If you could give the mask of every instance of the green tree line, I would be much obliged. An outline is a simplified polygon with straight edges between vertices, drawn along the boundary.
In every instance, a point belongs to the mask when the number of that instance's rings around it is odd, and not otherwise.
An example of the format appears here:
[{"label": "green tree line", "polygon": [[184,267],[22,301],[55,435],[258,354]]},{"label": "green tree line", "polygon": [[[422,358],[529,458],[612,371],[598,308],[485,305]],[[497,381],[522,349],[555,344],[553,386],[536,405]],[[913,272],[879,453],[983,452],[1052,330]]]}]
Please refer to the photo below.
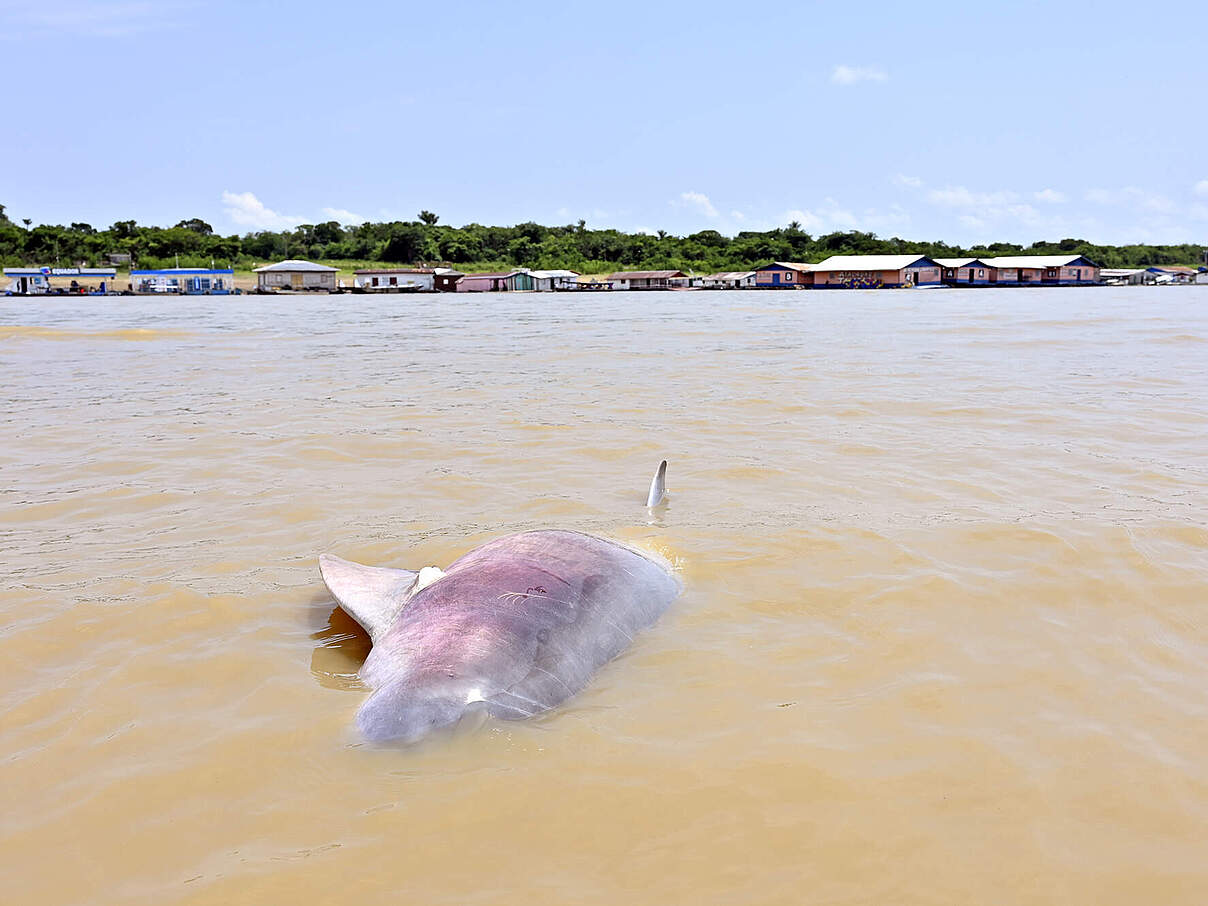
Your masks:
[{"label": "green tree line", "polygon": [[699,272],[748,269],[774,260],[815,262],[836,254],[918,254],[936,257],[987,256],[1021,254],[1082,254],[1104,268],[1203,263],[1203,246],[1190,244],[1110,246],[1072,238],[1021,245],[1006,242],[965,248],[942,242],[920,242],[856,231],[810,235],[796,223],[768,231],[744,231],[731,238],[711,229],[687,235],[628,233],[613,229],[589,229],[584,221],[558,227],[528,222],[504,227],[473,223],[458,227],[439,224],[439,216],[424,210],[416,220],[346,226],[334,221],[300,225],[296,229],[221,236],[200,218],[184,219],[172,227],[144,226],[127,219],[98,230],[88,223],[31,226],[31,220],[12,221],[0,204],[0,260],[6,265],[106,265],[111,254],[127,254],[136,267],[209,266],[244,268],[287,258],[403,265],[445,263],[468,271],[523,266],[534,268],[568,268],[585,274],[627,269],[676,269]]}]

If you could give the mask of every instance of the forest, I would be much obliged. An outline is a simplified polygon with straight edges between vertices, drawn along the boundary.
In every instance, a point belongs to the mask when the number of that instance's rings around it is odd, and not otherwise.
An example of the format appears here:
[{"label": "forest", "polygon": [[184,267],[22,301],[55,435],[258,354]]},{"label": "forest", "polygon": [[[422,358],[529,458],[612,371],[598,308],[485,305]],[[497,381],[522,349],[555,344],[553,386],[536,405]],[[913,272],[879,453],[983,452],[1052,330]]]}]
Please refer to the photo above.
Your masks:
[{"label": "forest", "polygon": [[141,268],[226,266],[241,270],[291,257],[349,266],[360,264],[413,265],[447,264],[468,272],[503,269],[518,266],[540,269],[567,268],[586,275],[628,269],[674,269],[700,273],[749,269],[774,260],[812,262],[837,254],[919,254],[934,257],[989,256],[1023,254],[1081,254],[1103,267],[1203,264],[1204,246],[1191,244],[1110,246],[1072,238],[1021,245],[1003,242],[965,248],[938,241],[915,241],[855,231],[810,235],[797,222],[765,232],[741,232],[732,238],[710,229],[679,237],[660,230],[655,234],[589,228],[584,221],[556,227],[529,222],[508,226],[489,226],[473,223],[458,227],[441,224],[436,214],[423,210],[415,221],[343,225],[335,221],[301,225],[292,230],[250,232],[244,235],[219,235],[202,218],[185,219],[170,227],[140,225],[133,220],[119,221],[101,229],[87,223],[33,226],[29,219],[13,221],[0,204],[0,261],[6,266],[101,266],[116,260]]}]

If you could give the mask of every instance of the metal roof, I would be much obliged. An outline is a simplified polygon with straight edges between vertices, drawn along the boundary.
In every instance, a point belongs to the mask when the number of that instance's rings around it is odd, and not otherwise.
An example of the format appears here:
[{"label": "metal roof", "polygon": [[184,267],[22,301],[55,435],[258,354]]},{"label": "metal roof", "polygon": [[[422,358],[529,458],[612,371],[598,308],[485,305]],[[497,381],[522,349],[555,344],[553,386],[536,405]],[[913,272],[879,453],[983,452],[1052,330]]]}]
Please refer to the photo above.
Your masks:
[{"label": "metal roof", "polygon": [[1080,260],[1085,260],[1092,266],[1091,262],[1081,255],[1037,256],[1004,256],[983,259],[987,265],[997,268],[1050,268],[1067,266]]},{"label": "metal roof", "polygon": [[923,255],[858,255],[844,256],[840,255],[831,257],[816,265],[810,266],[813,271],[827,272],[844,271],[886,271],[901,270],[922,261],[933,264],[933,260]]},{"label": "metal roof", "polygon": [[804,272],[808,272],[814,269],[815,265],[807,263],[775,261],[767,265],[763,265],[755,270],[761,271],[777,267]]},{"label": "metal roof", "polygon": [[934,262],[942,267],[951,269],[965,267],[975,263],[985,266],[985,260],[977,258],[932,258]]},{"label": "metal roof", "polygon": [[566,278],[579,277],[578,273],[568,270],[534,270],[529,272],[533,277],[541,279],[562,278]]},{"label": "metal roof", "polygon": [[420,274],[424,275],[436,273],[436,269],[430,268],[384,268],[382,269],[360,269],[353,272],[357,275],[391,275],[414,274]]},{"label": "metal roof", "polygon": [[134,270],[129,271],[131,276],[182,276],[233,275],[233,269],[180,268],[172,268],[168,269]]},{"label": "metal roof", "polygon": [[289,272],[337,272],[338,268],[326,266],[303,260],[290,259],[284,261],[254,269],[255,273],[280,271]]},{"label": "metal roof", "polygon": [[729,280],[740,281],[754,276],[756,271],[747,271],[743,272],[722,272],[706,275],[703,279],[707,280],[724,281]]},{"label": "metal roof", "polygon": [[682,271],[676,270],[661,270],[657,271],[639,271],[617,272],[610,275],[610,280],[656,279],[666,279],[676,277],[682,277],[686,276]]}]

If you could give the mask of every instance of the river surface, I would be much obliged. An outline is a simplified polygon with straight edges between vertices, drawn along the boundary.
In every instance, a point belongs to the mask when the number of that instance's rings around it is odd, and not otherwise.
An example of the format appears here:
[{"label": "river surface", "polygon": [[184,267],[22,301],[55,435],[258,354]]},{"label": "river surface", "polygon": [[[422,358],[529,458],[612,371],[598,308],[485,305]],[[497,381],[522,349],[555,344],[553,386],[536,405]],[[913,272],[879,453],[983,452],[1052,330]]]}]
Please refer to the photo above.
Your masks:
[{"label": "river surface", "polygon": [[[1203,903],[1208,901],[1208,287],[865,292],[50,299],[0,299],[0,788],[0,869],[6,903],[827,904]],[[661,553],[675,563],[686,588],[662,620],[564,707],[528,722],[484,722],[410,748],[367,746],[353,730],[368,639],[335,605],[316,572],[321,551],[384,566],[444,565],[488,538],[537,526],[582,529]],[[643,505],[651,471],[667,457],[669,504],[651,513]]]}]

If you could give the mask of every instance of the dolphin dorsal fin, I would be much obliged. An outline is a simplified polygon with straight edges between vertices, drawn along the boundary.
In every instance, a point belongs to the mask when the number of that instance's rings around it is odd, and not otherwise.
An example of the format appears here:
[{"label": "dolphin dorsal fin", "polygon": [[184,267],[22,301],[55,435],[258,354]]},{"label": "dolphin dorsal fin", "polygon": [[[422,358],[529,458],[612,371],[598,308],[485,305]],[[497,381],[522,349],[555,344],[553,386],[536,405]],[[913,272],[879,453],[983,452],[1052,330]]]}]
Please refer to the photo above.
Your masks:
[{"label": "dolphin dorsal fin", "polygon": [[658,467],[652,479],[646,505],[648,507],[652,507],[657,505],[662,501],[665,494],[665,477],[667,466],[667,461],[663,460]]},{"label": "dolphin dorsal fin", "polygon": [[318,558],[321,576],[341,607],[363,627],[374,641],[388,628],[407,600],[419,574],[406,570],[365,566],[327,553]]}]

